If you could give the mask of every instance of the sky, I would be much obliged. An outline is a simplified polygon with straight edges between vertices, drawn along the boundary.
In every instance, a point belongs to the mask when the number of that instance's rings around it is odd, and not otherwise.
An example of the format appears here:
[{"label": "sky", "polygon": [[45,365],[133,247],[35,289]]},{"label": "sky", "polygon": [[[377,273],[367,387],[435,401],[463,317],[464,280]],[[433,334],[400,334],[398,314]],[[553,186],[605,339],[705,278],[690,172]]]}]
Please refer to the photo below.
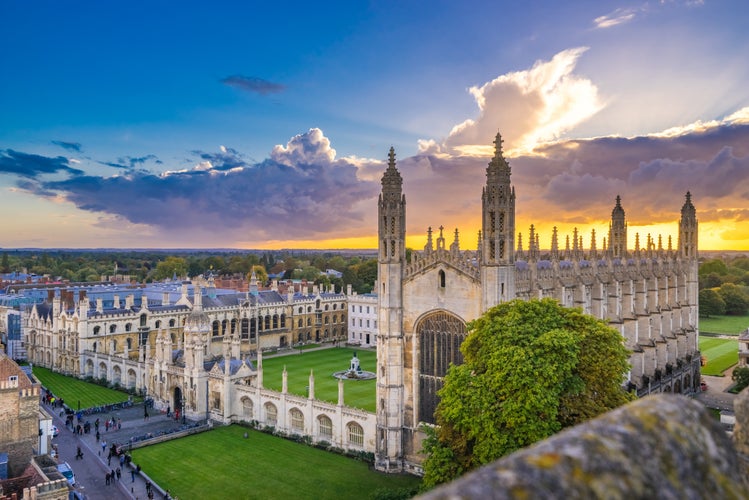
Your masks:
[{"label": "sky", "polygon": [[423,247],[428,229],[443,227],[450,243],[457,227],[462,249],[475,249],[481,222],[481,193],[496,134],[501,132],[516,192],[516,227],[526,245],[531,224],[547,249],[555,226],[562,242],[577,227],[586,247],[602,247],[617,194],[627,215],[631,248],[637,234],[677,245],[677,222],[688,191],[697,210],[701,250],[749,250],[749,3],[744,0],[580,1],[437,1],[217,2],[0,2],[0,248],[376,248],[377,198],[390,147],[394,147],[407,201],[407,246]]}]

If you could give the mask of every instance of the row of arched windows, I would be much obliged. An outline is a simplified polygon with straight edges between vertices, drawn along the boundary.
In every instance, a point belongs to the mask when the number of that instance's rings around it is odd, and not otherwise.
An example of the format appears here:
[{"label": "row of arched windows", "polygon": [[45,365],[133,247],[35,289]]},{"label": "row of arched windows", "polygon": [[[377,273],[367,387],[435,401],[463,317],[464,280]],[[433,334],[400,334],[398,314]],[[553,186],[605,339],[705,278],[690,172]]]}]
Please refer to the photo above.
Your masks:
[{"label": "row of arched windows", "polygon": [[[347,441],[350,446],[364,446],[364,431],[361,425],[355,422],[350,422],[346,425],[347,435]],[[326,415],[318,415],[316,419],[317,427],[317,433],[320,438],[328,439],[332,439],[333,433],[333,424],[331,419]],[[303,433],[305,420],[303,412],[297,408],[292,408],[289,412],[289,418],[291,429],[295,432]],[[277,425],[278,421],[278,411],[276,406],[270,402],[264,404],[265,420],[266,425],[273,426]],[[250,398],[244,397],[241,401],[244,421],[250,421],[255,418],[254,411],[254,404]]]}]

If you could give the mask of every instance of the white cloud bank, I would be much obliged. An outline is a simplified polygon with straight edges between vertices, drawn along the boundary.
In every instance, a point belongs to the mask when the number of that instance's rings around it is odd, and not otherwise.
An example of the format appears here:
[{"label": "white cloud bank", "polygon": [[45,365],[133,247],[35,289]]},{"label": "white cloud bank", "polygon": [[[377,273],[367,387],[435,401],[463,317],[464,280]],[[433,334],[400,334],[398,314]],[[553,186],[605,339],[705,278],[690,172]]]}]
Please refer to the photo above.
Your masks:
[{"label": "white cloud bank", "polygon": [[454,127],[442,143],[432,140],[419,141],[420,153],[442,153],[487,156],[492,153],[492,140],[499,130],[505,141],[505,149],[512,153],[528,152],[541,143],[555,140],[602,109],[596,86],[587,78],[574,74],[574,70],[579,59],[587,49],[581,47],[558,52],[550,61],[537,61],[531,69],[508,73],[482,85],[471,87],[469,91],[475,99],[479,109],[479,115],[474,119],[468,119]]}]

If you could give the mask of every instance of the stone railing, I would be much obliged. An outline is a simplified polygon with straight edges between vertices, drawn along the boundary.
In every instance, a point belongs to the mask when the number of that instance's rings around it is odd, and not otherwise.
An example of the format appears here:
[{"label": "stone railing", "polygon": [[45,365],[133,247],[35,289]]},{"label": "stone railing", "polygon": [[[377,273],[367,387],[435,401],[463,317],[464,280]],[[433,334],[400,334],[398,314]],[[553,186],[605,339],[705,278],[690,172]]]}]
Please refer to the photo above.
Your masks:
[{"label": "stone railing", "polygon": [[[535,445],[512,454],[424,495],[424,499],[611,498],[701,498],[746,499],[749,495],[740,460],[729,438],[720,425],[700,403],[682,396],[662,394],[643,398],[586,423],[567,430]],[[743,429],[744,453],[749,449],[748,429]],[[749,410],[749,394],[744,394],[742,410]],[[749,411],[743,413],[743,420],[749,423]]]}]

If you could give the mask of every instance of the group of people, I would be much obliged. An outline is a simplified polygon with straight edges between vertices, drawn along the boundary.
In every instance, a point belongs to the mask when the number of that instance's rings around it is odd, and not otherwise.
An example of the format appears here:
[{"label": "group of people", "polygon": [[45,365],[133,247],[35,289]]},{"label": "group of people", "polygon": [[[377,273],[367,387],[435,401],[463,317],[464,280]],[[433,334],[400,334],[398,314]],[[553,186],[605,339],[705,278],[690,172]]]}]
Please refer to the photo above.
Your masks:
[{"label": "group of people", "polygon": [[121,468],[119,467],[118,466],[116,470],[112,469],[111,468],[111,472],[106,472],[105,483],[107,485],[111,485],[115,484],[115,481],[119,481],[121,478]]}]

